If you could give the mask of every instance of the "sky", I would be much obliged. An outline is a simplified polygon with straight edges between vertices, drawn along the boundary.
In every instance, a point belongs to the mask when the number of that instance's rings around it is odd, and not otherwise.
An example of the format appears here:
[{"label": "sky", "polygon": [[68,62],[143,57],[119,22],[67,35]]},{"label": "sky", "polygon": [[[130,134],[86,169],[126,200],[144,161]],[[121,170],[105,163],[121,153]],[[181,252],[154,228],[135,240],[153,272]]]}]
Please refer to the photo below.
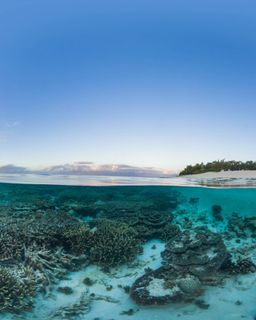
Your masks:
[{"label": "sky", "polygon": [[164,1],[138,0],[99,1],[75,0],[9,0],[0,2],[0,165],[13,165],[28,167],[54,166],[82,162],[91,162],[100,166],[118,164],[125,166],[161,168],[165,172],[177,171],[189,164],[220,159],[235,160],[256,160],[255,140],[256,136],[255,122],[256,118],[256,36],[255,1],[183,0]]}]

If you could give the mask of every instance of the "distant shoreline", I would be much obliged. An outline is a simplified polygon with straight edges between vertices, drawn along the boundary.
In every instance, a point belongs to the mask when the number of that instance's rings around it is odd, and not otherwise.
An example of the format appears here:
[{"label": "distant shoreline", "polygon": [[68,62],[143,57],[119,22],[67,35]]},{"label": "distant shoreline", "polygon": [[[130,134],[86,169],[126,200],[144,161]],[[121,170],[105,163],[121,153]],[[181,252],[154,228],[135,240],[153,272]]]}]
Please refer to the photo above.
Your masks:
[{"label": "distant shoreline", "polygon": [[194,174],[184,175],[181,177],[186,178],[193,178],[200,179],[198,178],[209,179],[215,179],[215,178],[219,179],[223,178],[227,178],[232,179],[230,178],[239,179],[256,179],[256,170],[237,170],[235,171],[227,171],[213,172],[209,172],[197,174]]},{"label": "distant shoreline", "polygon": [[77,186],[171,186],[176,187],[180,186],[189,187],[201,187],[224,188],[256,188],[256,171],[224,171],[222,172],[209,172],[205,173],[171,177],[172,178],[161,178],[139,177],[127,177],[107,176],[63,175],[50,175],[28,174],[0,174],[0,183],[48,185]]},{"label": "distant shoreline", "polygon": [[256,188],[256,170],[238,170],[236,171],[231,171],[209,172],[197,174],[183,175],[178,177],[184,180],[191,184],[208,187],[225,188]]}]

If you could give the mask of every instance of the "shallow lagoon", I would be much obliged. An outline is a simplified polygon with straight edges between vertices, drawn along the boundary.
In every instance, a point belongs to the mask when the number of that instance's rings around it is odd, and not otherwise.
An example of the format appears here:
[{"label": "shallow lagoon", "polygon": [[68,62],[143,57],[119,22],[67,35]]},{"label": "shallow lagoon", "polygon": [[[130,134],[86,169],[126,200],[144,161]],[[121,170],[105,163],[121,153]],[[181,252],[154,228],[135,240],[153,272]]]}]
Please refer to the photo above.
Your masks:
[{"label": "shallow lagoon", "polygon": [[[206,319],[254,319],[256,312],[255,302],[256,296],[254,265],[256,261],[255,247],[256,223],[256,189],[244,188],[217,189],[194,187],[144,186],[119,186],[97,187],[6,184],[0,184],[1,240],[2,248],[8,247],[8,232],[20,242],[21,248],[16,248],[17,243],[12,241],[8,254],[2,249],[1,254],[1,270],[11,270],[12,275],[17,275],[17,269],[30,268],[34,282],[34,290],[31,295],[31,304],[24,298],[19,301],[14,298],[7,308],[1,312],[1,319],[99,319],[103,320],[118,319]],[[144,290],[139,298],[134,283],[144,276]],[[115,238],[112,247],[113,252],[102,247],[102,243],[111,244],[111,237]],[[204,270],[203,276],[191,268],[192,264]],[[198,235],[205,240],[200,245],[196,244],[195,239]],[[183,245],[182,262],[176,250]],[[126,239],[120,246],[119,252],[117,243],[119,238]],[[185,290],[181,283],[191,284],[190,288]],[[20,303],[21,307],[19,313],[15,305]],[[19,281],[24,281],[24,276],[19,274]],[[2,306],[6,296],[1,295]],[[25,304],[28,311],[21,311]],[[191,260],[195,255],[198,261]],[[166,269],[158,271],[163,265]],[[3,288],[6,282],[0,282]],[[58,267],[63,272],[57,273]]]}]

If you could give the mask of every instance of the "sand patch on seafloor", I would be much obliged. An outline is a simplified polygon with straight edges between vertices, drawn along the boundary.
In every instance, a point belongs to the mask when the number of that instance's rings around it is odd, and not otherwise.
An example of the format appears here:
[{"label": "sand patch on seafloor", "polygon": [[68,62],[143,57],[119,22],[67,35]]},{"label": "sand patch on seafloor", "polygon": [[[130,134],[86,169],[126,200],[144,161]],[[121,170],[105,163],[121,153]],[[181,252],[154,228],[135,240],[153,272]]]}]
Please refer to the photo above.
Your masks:
[{"label": "sand patch on seafloor", "polygon": [[[70,274],[67,280],[61,281],[58,286],[70,286],[74,291],[72,295],[66,295],[58,293],[55,291],[47,298],[38,297],[33,312],[28,314],[23,318],[16,316],[1,316],[1,320],[16,320],[20,319],[37,320],[47,320],[59,308],[79,301],[82,293],[88,290],[89,294],[93,293],[102,297],[106,297],[110,298],[111,302],[100,300],[92,301],[90,305],[90,311],[86,314],[76,318],[82,320],[123,320],[133,319],[136,320],[142,320],[146,319],[155,320],[185,319],[192,320],[237,320],[244,319],[253,320],[256,313],[256,275],[252,274],[244,276],[238,276],[228,279],[222,287],[210,287],[206,288],[204,295],[199,298],[204,300],[205,305],[209,304],[208,309],[202,309],[194,304],[170,304],[166,306],[145,307],[136,305],[120,286],[129,286],[140,276],[144,273],[144,268],[149,267],[156,269],[161,265],[161,253],[164,249],[164,243],[157,240],[153,240],[144,245],[144,253],[137,258],[134,264],[130,266],[123,266],[112,269],[110,273],[105,273],[97,266],[91,265],[78,272]],[[86,287],[83,281],[87,276],[95,282],[92,286]],[[131,316],[124,313],[132,308],[134,312]],[[112,286],[111,290],[108,289]]]}]

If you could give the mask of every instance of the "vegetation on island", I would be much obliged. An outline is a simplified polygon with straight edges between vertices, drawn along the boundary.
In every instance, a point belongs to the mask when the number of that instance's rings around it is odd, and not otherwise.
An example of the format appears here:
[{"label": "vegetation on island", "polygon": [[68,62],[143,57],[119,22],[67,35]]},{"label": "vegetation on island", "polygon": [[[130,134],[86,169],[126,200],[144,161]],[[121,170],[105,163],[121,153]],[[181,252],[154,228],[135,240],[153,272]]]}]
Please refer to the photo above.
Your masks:
[{"label": "vegetation on island", "polygon": [[232,161],[227,161],[223,160],[219,160],[211,162],[206,163],[206,164],[202,163],[198,163],[194,165],[189,165],[184,169],[181,171],[179,175],[198,174],[208,172],[213,172],[228,171],[228,170],[232,171],[239,170],[256,170],[256,161],[245,161],[247,162],[238,161],[230,160]]}]

